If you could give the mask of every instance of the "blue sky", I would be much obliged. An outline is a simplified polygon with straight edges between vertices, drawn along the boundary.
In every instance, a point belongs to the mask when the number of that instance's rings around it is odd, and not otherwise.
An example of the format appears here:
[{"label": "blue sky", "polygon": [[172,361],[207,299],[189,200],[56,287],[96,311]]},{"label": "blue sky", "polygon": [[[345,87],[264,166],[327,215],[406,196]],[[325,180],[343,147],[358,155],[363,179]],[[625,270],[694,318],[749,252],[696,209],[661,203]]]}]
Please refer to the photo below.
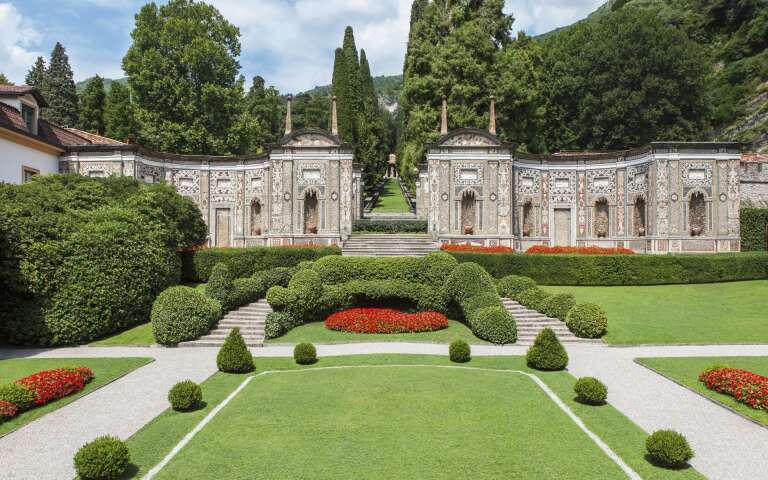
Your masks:
[{"label": "blue sky", "polygon": [[[358,47],[366,50],[374,75],[400,73],[407,39],[411,0],[210,0],[229,20],[241,29],[243,52],[240,61],[245,77],[261,75],[283,93],[294,93],[330,82],[334,48],[341,43],[344,26],[353,25]],[[77,81],[98,74],[110,78],[123,77],[120,62],[129,45],[135,14],[146,1],[128,0],[0,0],[0,70],[16,83],[22,83],[25,73],[38,55],[48,56],[56,41],[61,41],[67,50]],[[506,0],[506,11],[515,15],[515,30],[524,30],[530,34],[542,33],[578,20],[597,8],[604,0]]]}]

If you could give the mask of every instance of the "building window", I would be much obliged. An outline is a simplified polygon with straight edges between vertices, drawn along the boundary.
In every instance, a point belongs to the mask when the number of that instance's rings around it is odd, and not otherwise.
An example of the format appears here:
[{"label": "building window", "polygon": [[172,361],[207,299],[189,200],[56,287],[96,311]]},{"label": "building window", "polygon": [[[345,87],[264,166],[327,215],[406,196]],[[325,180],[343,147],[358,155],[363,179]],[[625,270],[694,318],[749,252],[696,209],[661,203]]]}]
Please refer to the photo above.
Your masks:
[{"label": "building window", "polygon": [[26,123],[27,129],[30,133],[36,134],[35,121],[35,110],[34,108],[22,103],[22,107],[21,111],[23,119]]},{"label": "building window", "polygon": [[29,167],[23,166],[22,169],[22,183],[26,183],[31,181],[35,176],[39,175],[39,170]]}]

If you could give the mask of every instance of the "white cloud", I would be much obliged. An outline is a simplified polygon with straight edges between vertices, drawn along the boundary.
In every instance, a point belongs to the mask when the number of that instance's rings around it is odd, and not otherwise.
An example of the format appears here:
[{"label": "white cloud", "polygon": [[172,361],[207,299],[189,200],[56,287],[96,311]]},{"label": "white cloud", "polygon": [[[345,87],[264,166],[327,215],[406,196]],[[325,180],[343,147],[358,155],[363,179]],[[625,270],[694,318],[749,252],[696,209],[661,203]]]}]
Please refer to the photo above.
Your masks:
[{"label": "white cloud", "polygon": [[23,83],[26,72],[40,53],[35,49],[43,36],[32,26],[30,22],[21,15],[14,5],[7,3],[0,3],[0,72],[4,73],[11,81],[18,84]]},{"label": "white cloud", "polygon": [[514,29],[517,31],[522,30],[535,35],[542,34],[557,28],[569,25],[585,17],[603,4],[607,0],[506,0],[505,11],[513,14],[516,19]]}]

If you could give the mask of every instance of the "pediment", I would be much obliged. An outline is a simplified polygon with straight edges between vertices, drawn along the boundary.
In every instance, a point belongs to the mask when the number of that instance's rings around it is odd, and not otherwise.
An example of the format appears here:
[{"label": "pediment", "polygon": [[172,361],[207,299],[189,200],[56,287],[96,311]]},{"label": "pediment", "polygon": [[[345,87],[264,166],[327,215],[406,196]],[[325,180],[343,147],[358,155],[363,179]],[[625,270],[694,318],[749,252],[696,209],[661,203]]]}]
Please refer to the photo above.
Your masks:
[{"label": "pediment", "polygon": [[286,136],[281,143],[286,146],[299,147],[323,147],[338,146],[339,142],[337,138],[323,131],[312,131],[300,130]]},{"label": "pediment", "polygon": [[457,147],[485,147],[500,146],[501,144],[497,138],[489,133],[478,129],[464,129],[452,132],[444,136],[438,143],[440,146]]}]

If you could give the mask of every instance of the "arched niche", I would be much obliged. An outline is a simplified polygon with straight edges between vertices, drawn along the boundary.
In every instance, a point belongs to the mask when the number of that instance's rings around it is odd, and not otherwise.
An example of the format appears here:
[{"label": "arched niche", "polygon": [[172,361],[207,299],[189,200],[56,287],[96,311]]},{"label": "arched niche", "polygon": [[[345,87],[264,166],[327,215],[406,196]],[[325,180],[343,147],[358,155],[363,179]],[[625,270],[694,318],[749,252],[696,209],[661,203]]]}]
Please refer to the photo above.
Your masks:
[{"label": "arched niche", "polygon": [[633,213],[633,231],[635,236],[642,237],[647,235],[647,206],[645,198],[641,197],[637,197],[634,204]]},{"label": "arched niche", "polygon": [[688,205],[688,212],[689,232],[691,236],[700,236],[706,234],[706,202],[704,194],[698,191],[695,191],[690,195]]},{"label": "arched niche", "polygon": [[303,211],[303,233],[308,234],[318,234],[320,216],[319,209],[319,204],[317,192],[313,190],[309,190],[304,194]]},{"label": "arched niche", "polygon": [[472,235],[475,233],[477,221],[477,202],[476,193],[472,190],[469,189],[464,191],[461,198],[460,219],[460,223],[461,233],[465,235]]},{"label": "arched niche", "polygon": [[258,236],[262,235],[263,230],[262,209],[260,201],[258,199],[254,199],[250,205],[250,232],[251,236]]},{"label": "arched niche", "polygon": [[523,237],[530,237],[534,235],[534,224],[533,203],[530,199],[524,203],[522,213],[522,233]]},{"label": "arched niche", "polygon": [[593,227],[594,235],[599,238],[604,238],[608,237],[610,230],[610,210],[608,200],[604,198],[601,198],[595,201],[594,212]]}]

